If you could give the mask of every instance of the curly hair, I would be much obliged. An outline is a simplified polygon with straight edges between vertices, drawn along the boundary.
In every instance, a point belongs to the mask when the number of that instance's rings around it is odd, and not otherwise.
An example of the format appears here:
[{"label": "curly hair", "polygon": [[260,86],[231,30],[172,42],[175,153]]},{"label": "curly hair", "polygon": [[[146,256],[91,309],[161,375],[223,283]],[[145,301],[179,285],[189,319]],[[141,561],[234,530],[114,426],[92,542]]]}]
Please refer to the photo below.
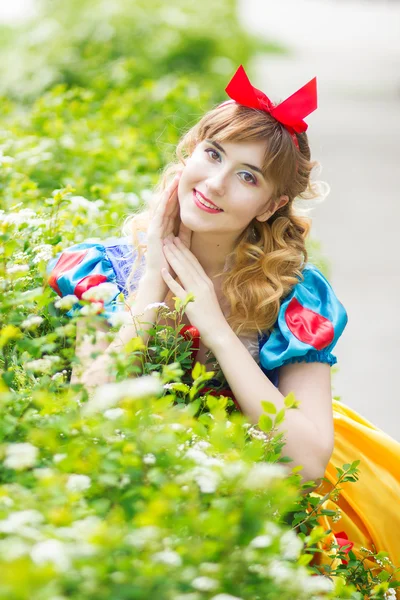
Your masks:
[{"label": "curly hair", "polygon": [[319,163],[311,161],[311,154],[306,133],[296,134],[299,148],[297,148],[288,130],[266,112],[234,103],[222,106],[217,106],[208,112],[190,129],[183,135],[176,148],[177,161],[166,166],[147,209],[129,217],[124,226],[124,231],[131,230],[138,255],[128,280],[129,285],[146,249],[146,242],[139,240],[138,232],[146,230],[159,196],[173,176],[182,166],[200,142],[209,137],[219,142],[228,141],[236,142],[266,140],[267,144],[262,167],[263,174],[273,187],[271,201],[276,200],[282,195],[288,196],[289,201],[264,222],[254,219],[242,233],[234,250],[228,257],[229,269],[219,274],[223,276],[221,289],[230,306],[230,313],[226,320],[237,335],[246,336],[271,331],[278,316],[281,301],[289,294],[295,284],[303,280],[302,271],[308,260],[306,240],[311,228],[311,219],[296,213],[293,201],[314,199],[320,194],[311,179],[311,171]]}]

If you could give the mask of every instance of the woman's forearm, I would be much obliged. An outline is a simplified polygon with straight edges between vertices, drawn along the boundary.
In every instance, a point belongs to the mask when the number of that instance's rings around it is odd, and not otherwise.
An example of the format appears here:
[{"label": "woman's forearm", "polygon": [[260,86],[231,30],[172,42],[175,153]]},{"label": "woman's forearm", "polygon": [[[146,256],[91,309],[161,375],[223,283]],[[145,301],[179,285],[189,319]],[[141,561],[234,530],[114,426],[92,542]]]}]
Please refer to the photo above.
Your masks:
[{"label": "woman's forearm", "polygon": [[[132,319],[132,323],[126,324],[121,327],[114,340],[108,347],[106,352],[111,353],[122,348],[133,338],[141,335],[143,342],[146,344],[149,336],[148,331],[154,324],[157,314],[157,308],[153,308],[145,310],[147,306],[153,303],[162,302],[168,292],[168,288],[160,278],[145,274],[140,281],[135,299],[131,306]],[[142,332],[140,335],[138,329]],[[139,324],[138,328],[135,326]]]},{"label": "woman's forearm", "polygon": [[[257,424],[260,416],[264,411],[260,400],[267,400],[273,403],[278,411],[285,407],[283,394],[268,379],[240,340],[230,328],[226,328],[220,335],[216,334],[213,352],[235,397],[244,413],[252,423]],[[287,410],[284,423],[277,427],[277,432],[285,432],[285,452],[295,463],[290,466],[303,465],[303,470],[301,474],[304,481],[312,480],[316,481],[324,476],[325,469],[329,459],[331,451],[323,442],[315,426],[300,408],[295,411]]]},{"label": "woman's forearm", "polygon": [[[146,345],[149,336],[148,331],[153,325],[156,319],[157,313],[157,308],[145,310],[148,305],[157,302],[163,301],[166,295],[167,291],[165,284],[158,279],[148,275],[144,275],[139,284],[138,290],[134,301],[131,306],[132,322],[122,326],[111,343],[104,347],[91,348],[91,351],[95,350],[101,352],[99,356],[93,360],[88,361],[89,349],[84,352],[86,357],[84,369],[79,371],[79,380],[90,390],[102,384],[114,381],[114,360],[113,353],[120,351],[132,338],[140,336]],[[137,329],[136,324],[139,325]]]}]

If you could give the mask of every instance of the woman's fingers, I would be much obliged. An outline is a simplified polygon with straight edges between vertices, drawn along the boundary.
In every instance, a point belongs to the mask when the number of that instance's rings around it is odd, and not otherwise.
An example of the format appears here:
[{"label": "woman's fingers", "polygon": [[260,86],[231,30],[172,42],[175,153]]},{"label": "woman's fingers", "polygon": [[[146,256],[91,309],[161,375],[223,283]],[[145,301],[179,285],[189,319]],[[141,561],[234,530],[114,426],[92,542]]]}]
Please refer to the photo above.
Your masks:
[{"label": "woman's fingers", "polygon": [[167,210],[168,203],[170,199],[177,191],[179,179],[179,175],[176,175],[170,183],[165,189],[162,193],[155,212],[154,219],[156,220],[157,226],[161,226],[165,217]]}]

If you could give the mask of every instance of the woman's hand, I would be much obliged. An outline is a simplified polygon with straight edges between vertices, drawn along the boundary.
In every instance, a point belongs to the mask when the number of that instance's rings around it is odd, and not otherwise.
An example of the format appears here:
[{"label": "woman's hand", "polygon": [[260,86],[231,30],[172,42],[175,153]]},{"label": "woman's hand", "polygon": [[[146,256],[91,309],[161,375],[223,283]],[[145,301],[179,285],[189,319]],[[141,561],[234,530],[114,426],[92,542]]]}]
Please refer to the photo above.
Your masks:
[{"label": "woman's hand", "polygon": [[181,173],[180,171],[162,193],[154,215],[151,219],[147,233],[146,273],[150,273],[151,276],[156,278],[160,276],[161,269],[166,268],[173,278],[177,275],[170,266],[163,253],[163,244],[164,240],[168,239],[172,240],[177,233],[184,245],[190,249],[191,237],[192,231],[184,226],[180,218],[180,209],[178,197],[178,186]]},{"label": "woman's hand", "polygon": [[185,311],[192,325],[198,328],[203,344],[211,350],[219,335],[230,329],[219,303],[212,280],[208,277],[197,259],[179,238],[166,238],[164,245],[164,252],[166,259],[177,275],[183,286],[175,281],[166,269],[162,269],[161,274],[165,282],[173,293],[183,301],[189,292],[193,293],[195,300],[187,304]]}]

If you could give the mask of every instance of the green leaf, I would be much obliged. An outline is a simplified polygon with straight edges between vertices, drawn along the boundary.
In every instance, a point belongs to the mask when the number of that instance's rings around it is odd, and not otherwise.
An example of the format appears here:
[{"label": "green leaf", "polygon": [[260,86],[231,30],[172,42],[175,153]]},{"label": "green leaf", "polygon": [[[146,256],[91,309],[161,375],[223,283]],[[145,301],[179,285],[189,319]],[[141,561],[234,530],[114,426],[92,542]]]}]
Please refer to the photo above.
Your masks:
[{"label": "green leaf", "polygon": [[280,424],[284,421],[285,417],[285,409],[282,408],[277,414],[276,418],[275,419],[275,426],[279,425]]},{"label": "green leaf", "polygon": [[266,413],[272,414],[276,414],[277,410],[275,405],[271,402],[267,401],[261,401],[262,408],[263,408]]},{"label": "green leaf", "polygon": [[273,423],[272,418],[265,414],[263,414],[259,417],[258,424],[259,428],[263,431],[267,433],[271,431],[273,427]]},{"label": "green leaf", "polygon": [[284,403],[286,408],[294,408],[298,406],[299,406],[299,402],[296,399],[294,392],[290,392],[284,399]]},{"label": "green leaf", "polygon": [[201,377],[203,371],[203,367],[200,362],[196,362],[196,363],[192,371],[192,378],[194,381]]}]

